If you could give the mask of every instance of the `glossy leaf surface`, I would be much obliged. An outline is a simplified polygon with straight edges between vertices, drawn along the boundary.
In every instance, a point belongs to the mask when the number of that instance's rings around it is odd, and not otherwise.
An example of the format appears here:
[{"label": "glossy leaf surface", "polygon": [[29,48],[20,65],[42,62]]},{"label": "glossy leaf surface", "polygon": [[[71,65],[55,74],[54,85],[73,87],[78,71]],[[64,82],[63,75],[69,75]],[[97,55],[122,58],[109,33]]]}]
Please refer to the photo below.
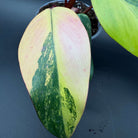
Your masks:
[{"label": "glossy leaf surface", "polygon": [[28,26],[24,34],[20,43],[18,53],[21,72],[25,83],[35,108],[38,115],[40,119],[43,124],[51,133],[60,138],[70,138],[74,131],[76,127],[79,122],[84,110],[86,102],[88,91],[90,72],[90,64],[91,60],[90,49],[90,44],[88,35],[86,30],[79,18],[72,10],[66,8],[56,7],[57,8],[49,9],[45,10],[35,17]]},{"label": "glossy leaf surface", "polygon": [[126,49],[133,54],[138,57],[138,0],[91,0],[95,11],[98,18],[105,31],[116,41]]}]

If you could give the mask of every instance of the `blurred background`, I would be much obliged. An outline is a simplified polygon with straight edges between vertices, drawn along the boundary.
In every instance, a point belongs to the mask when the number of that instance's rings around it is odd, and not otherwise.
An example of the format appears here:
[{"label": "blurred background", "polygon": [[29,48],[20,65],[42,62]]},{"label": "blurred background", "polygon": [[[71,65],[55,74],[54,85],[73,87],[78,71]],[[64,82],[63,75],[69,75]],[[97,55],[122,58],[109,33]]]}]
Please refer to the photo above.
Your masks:
[{"label": "blurred background", "polygon": [[[102,28],[100,35],[92,40],[92,54],[94,65],[94,76],[90,84],[89,93],[86,108],[82,118],[72,138],[138,138],[138,58],[132,55],[124,49],[107,35]],[[0,0],[0,138],[56,138],[48,132],[43,126],[39,120],[35,111],[24,83],[20,72],[18,60],[18,46],[21,38],[26,27],[36,14],[37,10],[48,0]],[[89,5],[89,1],[84,1],[88,2]]]}]

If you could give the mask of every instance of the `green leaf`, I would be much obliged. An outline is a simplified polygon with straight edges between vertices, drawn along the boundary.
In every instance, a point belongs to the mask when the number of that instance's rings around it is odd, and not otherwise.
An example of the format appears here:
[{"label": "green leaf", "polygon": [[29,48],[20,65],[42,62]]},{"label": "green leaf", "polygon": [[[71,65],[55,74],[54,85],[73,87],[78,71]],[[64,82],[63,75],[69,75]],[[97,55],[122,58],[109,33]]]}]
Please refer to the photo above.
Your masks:
[{"label": "green leaf", "polygon": [[133,54],[138,57],[138,0],[91,0],[95,12],[100,22],[104,29],[110,36],[127,50]]},{"label": "green leaf", "polygon": [[[84,26],[87,31],[89,38],[90,44],[92,47],[91,40],[92,32],[91,31],[92,27],[91,29],[91,22],[89,18],[86,14],[80,13],[82,14],[78,14],[79,17]],[[92,55],[91,56],[91,66],[90,79],[92,79],[94,72],[94,66],[92,58]],[[92,52],[90,53],[92,54]]]},{"label": "green leaf", "polygon": [[92,36],[91,27],[91,22],[89,18],[86,14],[80,13],[82,14],[77,14],[79,17],[84,26],[87,31],[89,38],[91,44],[91,34]]},{"label": "green leaf", "polygon": [[72,10],[65,8],[59,7],[50,9],[46,9],[35,17],[28,26],[23,36],[19,46],[18,55],[20,67],[23,78],[36,111],[42,123],[51,133],[59,138],[67,138],[71,137],[77,126],[80,120],[84,110],[86,103],[88,92],[89,81],[90,73],[90,64],[91,60],[90,51],[90,45],[89,38],[85,29],[78,16]]}]

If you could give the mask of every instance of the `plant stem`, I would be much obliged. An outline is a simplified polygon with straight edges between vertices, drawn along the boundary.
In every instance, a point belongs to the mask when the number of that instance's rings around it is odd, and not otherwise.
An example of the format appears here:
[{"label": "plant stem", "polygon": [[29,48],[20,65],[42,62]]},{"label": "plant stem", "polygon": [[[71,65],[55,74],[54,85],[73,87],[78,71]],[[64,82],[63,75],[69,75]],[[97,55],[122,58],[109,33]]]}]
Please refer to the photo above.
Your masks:
[{"label": "plant stem", "polygon": [[67,0],[65,0],[65,7],[67,7]]},{"label": "plant stem", "polygon": [[71,9],[75,3],[76,0],[70,0],[67,4],[67,6],[66,7]]},{"label": "plant stem", "polygon": [[91,6],[87,8],[83,13],[85,14],[89,11],[92,10],[90,9],[94,7]]}]

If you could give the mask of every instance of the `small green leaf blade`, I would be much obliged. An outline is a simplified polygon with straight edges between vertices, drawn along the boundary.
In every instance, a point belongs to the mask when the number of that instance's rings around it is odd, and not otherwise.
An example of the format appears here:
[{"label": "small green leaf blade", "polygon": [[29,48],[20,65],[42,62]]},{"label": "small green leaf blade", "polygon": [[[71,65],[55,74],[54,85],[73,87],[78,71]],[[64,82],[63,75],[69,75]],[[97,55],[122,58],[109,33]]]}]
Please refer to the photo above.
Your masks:
[{"label": "small green leaf blade", "polygon": [[[79,17],[85,28],[87,32],[89,37],[90,44],[92,47],[91,39],[92,33],[91,29],[92,31],[91,22],[89,18],[86,14],[80,13],[82,14],[78,14]],[[92,58],[92,51],[91,53],[91,66],[90,79],[92,79],[94,72],[94,66]]]},{"label": "small green leaf blade", "polygon": [[92,36],[91,27],[91,22],[89,18],[86,14],[80,13],[82,14],[78,14],[79,17],[84,26],[87,31],[89,38],[91,44],[91,34]]},{"label": "small green leaf blade", "polygon": [[138,0],[91,0],[95,12],[98,18],[100,23],[106,32],[116,41],[127,50],[134,55],[138,57]]}]

